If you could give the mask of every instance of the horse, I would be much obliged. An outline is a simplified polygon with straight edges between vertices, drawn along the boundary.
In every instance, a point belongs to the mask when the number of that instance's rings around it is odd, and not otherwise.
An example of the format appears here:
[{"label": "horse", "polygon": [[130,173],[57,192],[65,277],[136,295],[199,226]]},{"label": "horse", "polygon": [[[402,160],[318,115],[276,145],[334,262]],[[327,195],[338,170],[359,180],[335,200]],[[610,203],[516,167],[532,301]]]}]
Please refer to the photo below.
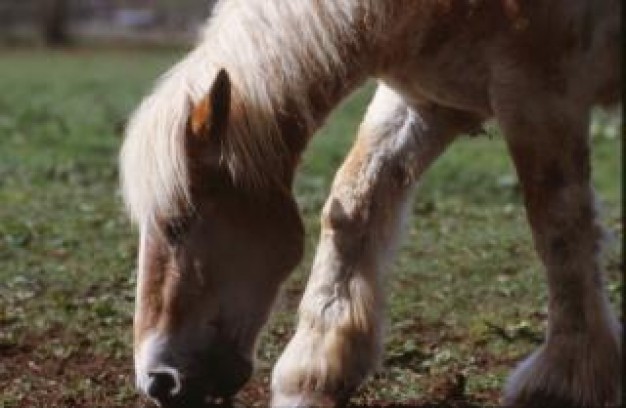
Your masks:
[{"label": "horse", "polygon": [[512,372],[503,391],[503,404],[510,407],[606,407],[620,404],[621,327],[608,302],[601,266],[602,231],[591,186],[588,130],[592,106],[620,103],[620,1],[614,0],[230,0],[219,2],[202,31],[197,45],[161,79],[131,117],[120,155],[121,190],[129,213],[139,232],[136,307],[134,319],[134,361],[138,388],[163,407],[195,406],[211,399],[233,396],[251,376],[257,339],[282,283],[302,258],[304,229],[292,191],[294,174],[307,143],[340,100],[370,77],[379,83],[348,156],[337,172],[321,217],[321,236],[308,282],[299,307],[297,329],[273,369],[271,384],[273,407],[334,406],[344,404],[375,366],[382,352],[383,273],[392,258],[417,180],[459,135],[478,131],[486,120],[495,119],[501,128],[518,176],[536,249],[545,268],[549,294],[548,325],[544,343]]}]

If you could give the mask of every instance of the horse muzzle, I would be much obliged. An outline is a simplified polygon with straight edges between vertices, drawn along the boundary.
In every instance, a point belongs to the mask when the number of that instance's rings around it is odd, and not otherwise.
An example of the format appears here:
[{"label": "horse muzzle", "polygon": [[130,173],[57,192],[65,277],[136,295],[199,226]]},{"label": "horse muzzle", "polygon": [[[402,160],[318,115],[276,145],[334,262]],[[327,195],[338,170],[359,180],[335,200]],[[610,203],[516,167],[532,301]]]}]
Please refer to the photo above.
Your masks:
[{"label": "horse muzzle", "polygon": [[196,374],[182,373],[172,367],[164,367],[148,372],[147,380],[143,392],[161,407],[166,408],[185,408],[210,406],[218,399],[228,399],[239,391],[252,375],[252,364],[243,361],[235,362],[225,370],[215,371],[211,370],[201,375]]},{"label": "horse muzzle", "polygon": [[237,393],[249,379],[253,371],[253,366],[249,358],[244,357],[234,349],[227,347],[211,347],[207,352],[186,354],[184,358],[179,361],[171,356],[178,355],[170,349],[162,342],[160,347],[149,347],[150,356],[141,356],[136,367],[137,381],[138,388],[161,407],[166,408],[183,408],[211,406],[216,399],[227,399]]}]

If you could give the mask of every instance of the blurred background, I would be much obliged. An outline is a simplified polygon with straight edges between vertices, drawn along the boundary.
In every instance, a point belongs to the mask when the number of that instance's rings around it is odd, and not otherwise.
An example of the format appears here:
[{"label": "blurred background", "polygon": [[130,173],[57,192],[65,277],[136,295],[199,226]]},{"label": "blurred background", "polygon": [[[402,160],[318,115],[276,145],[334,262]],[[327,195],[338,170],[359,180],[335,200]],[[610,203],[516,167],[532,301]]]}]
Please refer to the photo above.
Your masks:
[{"label": "blurred background", "polygon": [[216,0],[0,0],[0,40],[6,44],[26,44],[41,43],[51,46],[61,46],[79,42],[107,42],[116,41],[136,43],[156,42],[181,43],[193,41],[198,28],[209,14]]}]

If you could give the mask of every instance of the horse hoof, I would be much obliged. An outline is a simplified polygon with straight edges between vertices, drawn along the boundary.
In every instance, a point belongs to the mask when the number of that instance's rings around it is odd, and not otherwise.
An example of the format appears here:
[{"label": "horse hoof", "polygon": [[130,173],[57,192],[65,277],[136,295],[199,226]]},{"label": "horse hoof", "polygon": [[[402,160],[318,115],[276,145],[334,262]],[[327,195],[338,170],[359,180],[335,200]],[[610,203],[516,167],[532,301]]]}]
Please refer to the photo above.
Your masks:
[{"label": "horse hoof", "polygon": [[616,408],[620,406],[621,384],[621,354],[617,336],[611,335],[606,336],[603,341],[599,341],[600,334],[593,335],[569,336],[561,338],[554,338],[551,345],[545,345],[520,364],[510,377],[505,391],[504,406],[508,408]]}]

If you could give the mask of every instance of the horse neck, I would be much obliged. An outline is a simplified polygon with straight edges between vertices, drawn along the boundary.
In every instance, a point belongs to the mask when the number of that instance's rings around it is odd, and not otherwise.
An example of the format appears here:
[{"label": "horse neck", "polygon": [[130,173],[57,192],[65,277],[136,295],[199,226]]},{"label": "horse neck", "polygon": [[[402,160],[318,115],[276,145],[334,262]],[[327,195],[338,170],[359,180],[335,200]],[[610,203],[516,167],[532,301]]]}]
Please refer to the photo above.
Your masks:
[{"label": "horse neck", "polygon": [[300,85],[303,91],[299,98],[294,100],[291,95],[285,94],[286,108],[278,115],[277,120],[283,141],[292,153],[296,160],[304,149],[308,141],[323,124],[330,113],[341,101],[366,80],[369,75],[368,62],[362,60],[360,55],[347,57],[341,64],[335,65],[333,70],[329,72],[319,72],[315,77],[307,77],[305,82]]},{"label": "horse neck", "polygon": [[[236,36],[235,45],[241,47],[241,54],[237,57],[237,49],[225,58],[235,62],[233,68],[243,89],[239,97],[246,99],[241,104],[251,106],[251,110],[264,112],[267,121],[273,121],[277,126],[280,137],[274,139],[288,147],[295,162],[312,134],[321,126],[332,109],[346,96],[372,74],[375,66],[376,44],[391,10],[390,2],[378,0],[323,0],[308,2],[250,0],[246,8],[236,7],[236,3],[224,3],[223,10],[218,10],[215,23],[223,18],[223,24],[209,25],[207,35],[230,36],[222,44]],[[228,32],[225,27],[247,27]],[[226,22],[230,18],[237,21]]]}]

